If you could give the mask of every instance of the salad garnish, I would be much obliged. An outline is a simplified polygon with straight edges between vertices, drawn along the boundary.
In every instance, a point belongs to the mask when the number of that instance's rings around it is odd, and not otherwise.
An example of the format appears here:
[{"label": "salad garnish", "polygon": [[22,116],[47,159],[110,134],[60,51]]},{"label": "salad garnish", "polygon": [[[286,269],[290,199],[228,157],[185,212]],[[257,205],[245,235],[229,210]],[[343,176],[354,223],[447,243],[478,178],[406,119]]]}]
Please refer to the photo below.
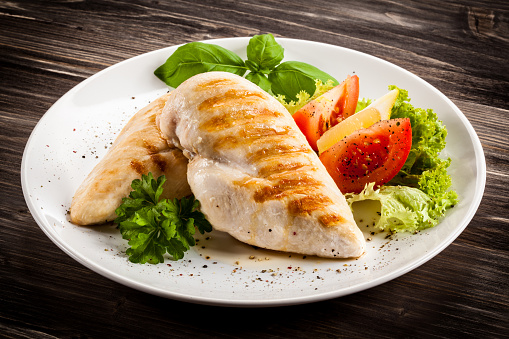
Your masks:
[{"label": "salad garnish", "polygon": [[[412,145],[408,157],[400,171],[385,185],[375,190],[372,184],[367,185],[360,194],[348,194],[347,199],[351,206],[355,202],[363,200],[378,200],[381,204],[381,217],[376,226],[378,228],[386,231],[399,232],[405,231],[412,232],[436,226],[447,210],[451,208],[458,203],[458,195],[454,190],[450,190],[451,184],[451,176],[446,172],[451,162],[451,158],[443,159],[440,155],[446,144],[447,131],[445,126],[432,109],[417,108],[412,105],[407,91],[391,84],[389,90],[399,89],[399,95],[392,109],[391,118],[409,118],[412,128]],[[371,100],[362,99],[358,104],[357,112],[370,104]]]},{"label": "salad garnish", "polygon": [[133,190],[127,198],[123,198],[122,203],[116,210],[117,217],[115,221],[124,239],[129,240],[130,247],[125,251],[132,263],[148,263],[155,264],[164,262],[163,254],[168,253],[176,260],[183,258],[185,252],[195,245],[194,233],[197,228],[201,234],[212,231],[212,226],[199,210],[199,202],[192,196],[179,199],[160,199],[166,179],[164,174],[155,180],[151,172],[146,175],[142,175],[142,179],[137,179],[133,181],[131,186]]}]

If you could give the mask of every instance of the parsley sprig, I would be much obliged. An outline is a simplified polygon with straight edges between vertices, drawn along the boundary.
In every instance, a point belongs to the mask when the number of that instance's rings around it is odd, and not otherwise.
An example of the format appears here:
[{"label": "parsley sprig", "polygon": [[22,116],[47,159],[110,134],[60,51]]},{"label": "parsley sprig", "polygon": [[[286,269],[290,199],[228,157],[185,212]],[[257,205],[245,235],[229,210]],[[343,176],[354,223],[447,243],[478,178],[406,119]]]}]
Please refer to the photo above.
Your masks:
[{"label": "parsley sprig", "polygon": [[127,198],[123,198],[122,203],[116,210],[117,217],[115,221],[124,239],[129,240],[130,247],[125,251],[132,263],[147,263],[156,264],[164,262],[163,254],[168,253],[176,260],[183,258],[185,252],[195,245],[194,235],[197,228],[201,234],[212,231],[212,227],[203,214],[199,210],[199,201],[192,196],[180,199],[160,199],[166,179],[164,174],[155,180],[151,172],[146,175],[142,175],[142,179],[137,179],[132,182],[131,186],[133,190]]}]

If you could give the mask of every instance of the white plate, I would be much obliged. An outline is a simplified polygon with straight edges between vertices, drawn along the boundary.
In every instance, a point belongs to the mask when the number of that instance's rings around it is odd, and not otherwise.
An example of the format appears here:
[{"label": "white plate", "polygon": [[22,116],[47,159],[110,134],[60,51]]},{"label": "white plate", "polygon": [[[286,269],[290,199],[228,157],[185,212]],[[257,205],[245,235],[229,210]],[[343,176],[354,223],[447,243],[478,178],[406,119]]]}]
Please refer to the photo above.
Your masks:
[{"label": "white plate", "polygon": [[[399,67],[377,58],[345,48],[313,42],[288,39],[278,39],[285,49],[285,60],[303,61],[317,66],[342,81],[348,74],[357,74],[360,79],[360,97],[376,98],[387,92],[387,85],[393,84],[408,90],[414,106],[434,109],[449,129],[445,154],[453,159],[450,169],[454,189],[459,193],[460,203],[446,214],[446,218],[436,227],[415,235],[404,234],[387,239],[384,233],[370,235],[370,216],[363,216],[362,229],[369,240],[367,254],[356,260],[330,260],[279,253],[253,248],[235,241],[226,234],[215,232],[201,238],[199,245],[191,249],[180,262],[168,260],[158,265],[141,265],[129,263],[125,254],[126,244],[114,226],[78,227],[69,223],[67,214],[73,194],[84,178],[105,153],[110,144],[130,117],[150,101],[167,91],[167,87],[153,75],[153,71],[167,59],[178,46],[171,47],[145,54],[122,62],[106,69],[77,85],[54,104],[36,126],[25,148],[21,171],[23,192],[32,215],[46,235],[68,255],[99,274],[130,287],[160,296],[196,303],[235,306],[269,306],[305,303],[338,297],[370,288],[395,278],[419,266],[439,253],[461,233],[475,213],[482,197],[485,184],[485,160],[479,139],[464,115],[447,97],[422,79]],[[208,41],[232,50],[244,58],[249,37]]]}]

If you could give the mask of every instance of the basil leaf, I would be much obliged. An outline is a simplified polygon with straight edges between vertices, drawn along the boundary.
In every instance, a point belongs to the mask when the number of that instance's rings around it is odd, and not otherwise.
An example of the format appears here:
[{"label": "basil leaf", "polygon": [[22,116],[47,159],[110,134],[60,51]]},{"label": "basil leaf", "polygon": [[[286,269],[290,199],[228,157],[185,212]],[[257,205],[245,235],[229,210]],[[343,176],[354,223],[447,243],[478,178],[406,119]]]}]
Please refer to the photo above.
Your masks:
[{"label": "basil leaf", "polygon": [[274,36],[271,34],[265,34],[263,35],[256,35],[251,38],[247,47],[247,56],[249,60],[257,64],[263,73],[268,74],[270,70],[274,69],[283,59],[284,55],[284,48],[276,42]]},{"label": "basil leaf", "polygon": [[169,86],[175,88],[184,81],[196,74],[213,71],[223,71],[232,73],[243,76],[247,70],[243,60],[236,54],[224,48],[217,45],[198,42],[191,42],[180,47],[167,59],[165,63],[157,68],[154,72],[155,75]]},{"label": "basil leaf", "polygon": [[268,76],[268,80],[270,81],[272,93],[276,95],[284,95],[287,101],[298,101],[296,95],[302,90],[306,91],[309,95],[313,95],[316,89],[315,80],[320,79],[324,84],[329,79],[333,80],[334,85],[339,85],[338,81],[330,75],[307,63],[295,61],[290,61],[279,64]]},{"label": "basil leaf", "polygon": [[250,70],[249,71],[254,73],[256,72],[260,72],[260,68],[259,65],[254,62],[250,60],[246,60],[245,63],[246,67]]},{"label": "basil leaf", "polygon": [[257,85],[265,91],[269,93],[270,93],[271,89],[271,84],[265,75],[261,73],[255,72],[251,72],[247,74],[245,78],[250,81]]}]

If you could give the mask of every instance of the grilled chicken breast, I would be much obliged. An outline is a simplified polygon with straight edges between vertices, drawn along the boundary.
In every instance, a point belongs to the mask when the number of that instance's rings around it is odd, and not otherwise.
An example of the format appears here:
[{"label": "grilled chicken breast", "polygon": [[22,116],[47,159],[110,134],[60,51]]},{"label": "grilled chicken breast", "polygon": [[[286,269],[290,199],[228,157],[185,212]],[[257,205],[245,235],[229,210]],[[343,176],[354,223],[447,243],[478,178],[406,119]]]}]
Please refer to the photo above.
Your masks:
[{"label": "grilled chicken breast", "polygon": [[162,110],[171,93],[166,94],[154,101],[134,115],[123,129],[104,158],[97,164],[78,189],[73,198],[70,211],[71,222],[80,225],[87,225],[100,224],[116,219],[115,209],[121,204],[122,198],[127,197],[131,190],[131,184],[134,179],[141,178],[141,174],[152,172],[155,178],[165,173],[166,177],[163,198],[179,198],[191,194],[186,176],[188,159],[184,157],[181,150],[169,145],[162,136],[156,124],[156,117]]},{"label": "grilled chicken breast", "polygon": [[215,229],[227,232],[239,240],[258,247],[325,257],[358,257],[364,253],[365,241],[362,233],[356,225],[345,199],[286,109],[274,98],[246,79],[229,73],[211,72],[193,76],[174,90],[157,122],[160,129],[169,142],[180,148],[189,159],[187,178],[192,191],[201,204],[201,209]]}]

